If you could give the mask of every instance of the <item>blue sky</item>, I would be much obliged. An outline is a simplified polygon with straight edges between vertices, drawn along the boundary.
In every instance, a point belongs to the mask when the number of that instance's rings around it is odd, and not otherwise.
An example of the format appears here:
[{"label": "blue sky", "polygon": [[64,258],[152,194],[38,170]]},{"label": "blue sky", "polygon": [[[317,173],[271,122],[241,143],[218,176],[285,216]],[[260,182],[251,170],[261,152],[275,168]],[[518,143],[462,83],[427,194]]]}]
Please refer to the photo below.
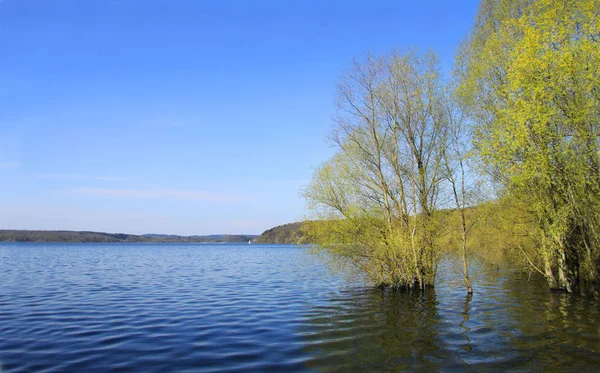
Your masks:
[{"label": "blue sky", "polygon": [[0,229],[57,229],[139,233],[203,234],[220,233],[260,233],[269,227],[302,219],[307,214],[299,191],[310,180],[313,168],[334,153],[325,139],[331,127],[336,82],[354,57],[410,47],[436,50],[446,71],[452,67],[455,49],[470,29],[477,10],[477,0],[359,1],[103,0],[0,0]]}]

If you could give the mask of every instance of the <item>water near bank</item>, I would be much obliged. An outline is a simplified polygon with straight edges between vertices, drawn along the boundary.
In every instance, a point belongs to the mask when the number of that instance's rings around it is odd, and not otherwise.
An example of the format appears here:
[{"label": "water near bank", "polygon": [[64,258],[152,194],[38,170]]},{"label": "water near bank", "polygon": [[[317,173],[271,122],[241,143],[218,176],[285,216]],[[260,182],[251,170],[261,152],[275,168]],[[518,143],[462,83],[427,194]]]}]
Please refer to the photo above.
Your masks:
[{"label": "water near bank", "polygon": [[598,303],[578,297],[549,293],[537,277],[530,280],[514,271],[478,264],[473,268],[475,293],[472,299],[466,298],[459,270],[448,261],[440,271],[436,290],[422,295],[398,294],[370,289],[333,274],[296,246],[148,244],[0,244],[0,364],[2,372],[104,372],[108,371],[173,372],[395,372],[405,370],[436,371],[557,371],[595,372],[600,370],[600,311]]}]

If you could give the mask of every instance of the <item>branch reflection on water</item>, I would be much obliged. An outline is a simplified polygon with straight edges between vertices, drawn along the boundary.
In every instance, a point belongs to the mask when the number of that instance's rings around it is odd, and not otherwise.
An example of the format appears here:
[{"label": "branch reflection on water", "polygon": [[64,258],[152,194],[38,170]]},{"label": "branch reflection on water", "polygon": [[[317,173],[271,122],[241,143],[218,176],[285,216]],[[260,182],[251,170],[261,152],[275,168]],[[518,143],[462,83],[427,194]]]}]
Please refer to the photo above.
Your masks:
[{"label": "branch reflection on water", "polygon": [[410,293],[357,287],[334,292],[329,302],[313,306],[307,313],[301,335],[305,338],[304,351],[310,358],[305,363],[309,369],[324,372],[367,372],[430,371],[502,371],[510,370],[529,371],[564,371],[576,368],[580,371],[600,369],[600,340],[597,332],[600,326],[600,314],[596,303],[586,299],[547,292],[542,280],[523,281],[521,272],[497,268],[480,263],[474,265],[473,275],[476,295],[465,297],[460,273],[454,275],[452,270],[443,271],[434,290]]},{"label": "branch reflection on water", "polygon": [[419,365],[425,368],[435,366],[435,361],[446,359],[443,343],[438,336],[438,325],[439,319],[436,309],[435,294],[433,290],[423,293],[403,293],[377,289],[353,289],[342,293],[336,298],[331,300],[331,305],[323,307],[314,307],[309,313],[310,327],[306,334],[306,352],[316,357],[308,363],[309,367],[321,371],[374,371],[385,370],[396,371],[406,369]]}]

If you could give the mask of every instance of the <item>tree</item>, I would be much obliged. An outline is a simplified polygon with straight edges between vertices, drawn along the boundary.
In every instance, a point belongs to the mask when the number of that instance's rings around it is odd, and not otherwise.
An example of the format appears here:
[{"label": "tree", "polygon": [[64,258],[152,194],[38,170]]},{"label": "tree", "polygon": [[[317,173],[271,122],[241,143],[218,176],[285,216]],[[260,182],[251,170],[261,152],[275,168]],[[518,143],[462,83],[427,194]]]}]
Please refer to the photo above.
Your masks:
[{"label": "tree", "polygon": [[465,122],[466,116],[459,106],[457,106],[452,96],[448,95],[445,101],[448,113],[447,115],[448,121],[447,143],[443,155],[445,175],[450,187],[450,191],[456,211],[459,216],[461,251],[463,266],[463,275],[468,295],[472,295],[473,291],[468,269],[468,257],[467,252],[468,236],[473,227],[479,222],[482,216],[473,216],[467,217],[467,209],[481,202],[479,190],[480,182],[469,175],[468,161],[471,150],[471,138],[469,129]]},{"label": "tree", "polygon": [[338,151],[335,156],[317,169],[311,182],[304,192],[310,207],[321,220],[326,220],[325,224],[307,224],[306,229],[310,242],[316,242],[318,249],[326,251],[335,259],[351,264],[363,270],[374,283],[381,286],[423,289],[433,285],[439,257],[436,241],[440,231],[435,214],[437,208],[440,184],[443,180],[443,154],[446,138],[447,114],[443,104],[444,88],[436,56],[432,53],[419,54],[412,51],[402,54],[395,53],[380,57],[367,56],[363,61],[356,61],[338,86],[338,114],[331,138]]},{"label": "tree", "polygon": [[535,218],[537,227],[534,233],[537,243],[536,256],[528,256],[529,263],[546,277],[551,287],[570,291],[598,285],[600,261],[600,0],[533,1],[487,0],[481,6],[475,29],[462,48],[458,58],[457,70],[461,80],[459,91],[463,103],[470,107],[477,125],[474,140],[478,154],[501,185],[524,206],[528,206],[529,214]]}]

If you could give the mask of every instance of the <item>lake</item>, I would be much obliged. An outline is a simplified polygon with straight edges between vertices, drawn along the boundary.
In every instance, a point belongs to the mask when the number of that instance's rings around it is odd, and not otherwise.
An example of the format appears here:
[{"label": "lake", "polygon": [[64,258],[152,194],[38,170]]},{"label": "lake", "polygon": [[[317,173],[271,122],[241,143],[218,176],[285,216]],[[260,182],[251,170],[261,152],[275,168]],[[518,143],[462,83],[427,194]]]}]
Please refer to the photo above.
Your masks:
[{"label": "lake", "polygon": [[435,290],[420,294],[397,293],[368,288],[358,279],[351,280],[342,273],[330,270],[298,246],[206,244],[0,244],[0,372],[307,372],[492,371],[600,372],[600,304],[588,299],[549,292],[540,278],[476,262],[473,266],[474,297],[468,298],[462,284],[459,266],[450,259],[442,262]]}]

